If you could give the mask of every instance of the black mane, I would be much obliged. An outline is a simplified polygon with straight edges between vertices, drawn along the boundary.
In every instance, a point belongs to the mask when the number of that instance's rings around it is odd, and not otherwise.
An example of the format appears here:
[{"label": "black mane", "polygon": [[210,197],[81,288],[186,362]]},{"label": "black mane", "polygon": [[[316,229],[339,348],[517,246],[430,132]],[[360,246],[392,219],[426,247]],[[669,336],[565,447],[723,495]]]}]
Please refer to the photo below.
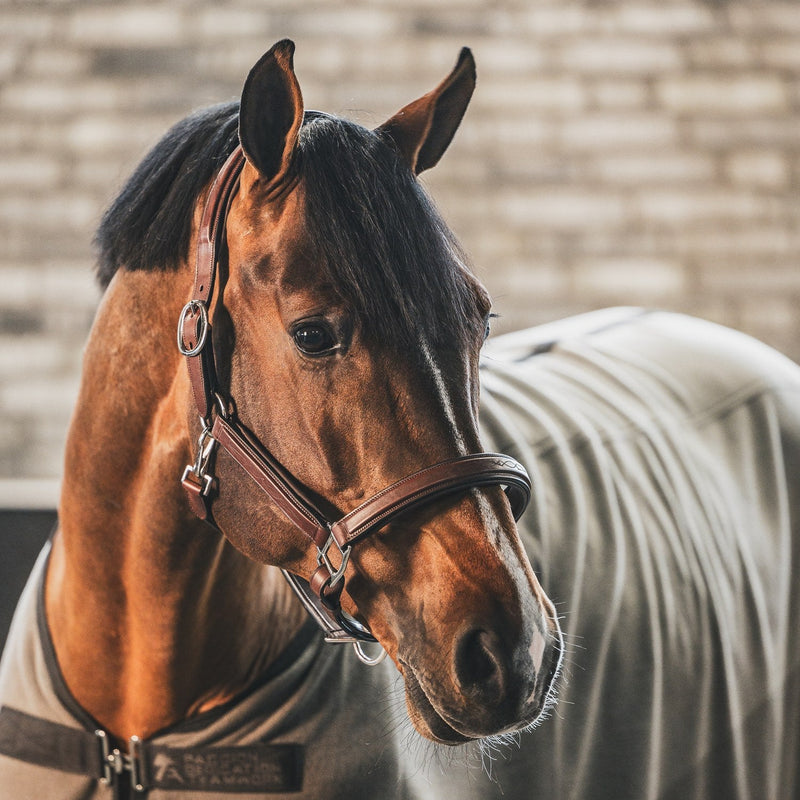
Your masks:
[{"label": "black mane", "polygon": [[[363,326],[379,339],[405,347],[423,336],[430,342],[448,343],[459,348],[483,327],[464,267],[467,259],[414,176],[389,144],[357,124],[316,112],[307,112],[299,140],[299,168],[307,189],[306,227],[316,256],[345,303],[357,314]],[[104,288],[118,269],[135,270],[176,269],[185,261],[190,245],[192,218],[197,199],[237,144],[238,103],[228,103],[197,112],[176,124],[144,159],[104,215],[96,237],[99,254],[97,277]]]},{"label": "black mane", "polygon": [[136,270],[177,269],[185,259],[189,249],[194,208],[202,191],[223,164],[238,143],[238,103],[228,103],[200,110],[174,125],[137,167],[119,194],[105,212],[95,237],[95,244],[98,251],[97,278],[104,289],[119,269]]}]

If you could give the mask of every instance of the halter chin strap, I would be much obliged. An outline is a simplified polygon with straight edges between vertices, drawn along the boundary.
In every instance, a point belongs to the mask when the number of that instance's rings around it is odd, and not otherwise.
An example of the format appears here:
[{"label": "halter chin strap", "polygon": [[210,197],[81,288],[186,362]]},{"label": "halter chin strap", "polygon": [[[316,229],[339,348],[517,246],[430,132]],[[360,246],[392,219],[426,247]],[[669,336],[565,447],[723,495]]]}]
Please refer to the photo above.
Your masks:
[{"label": "halter chin strap", "polygon": [[217,488],[211,465],[216,446],[223,448],[315,548],[318,566],[308,582],[284,570],[284,575],[314,619],[321,625],[329,642],[355,642],[360,659],[372,663],[357,643],[375,640],[367,627],[341,610],[340,600],[352,547],[400,515],[440,497],[479,487],[503,485],[515,519],[520,518],[530,499],[531,483],[525,468],[509,455],[480,453],[461,456],[425,468],[394,483],[338,519],[330,519],[315,503],[307,489],[231,415],[217,384],[211,327],[211,304],[219,263],[225,244],[225,222],[245,159],[240,146],[236,148],[219,172],[207,199],[200,224],[193,295],[180,314],[177,337],[179,350],[186,358],[194,399],[203,424],[195,463],[186,466],[181,480],[193,510],[201,519],[212,521],[211,506]]}]

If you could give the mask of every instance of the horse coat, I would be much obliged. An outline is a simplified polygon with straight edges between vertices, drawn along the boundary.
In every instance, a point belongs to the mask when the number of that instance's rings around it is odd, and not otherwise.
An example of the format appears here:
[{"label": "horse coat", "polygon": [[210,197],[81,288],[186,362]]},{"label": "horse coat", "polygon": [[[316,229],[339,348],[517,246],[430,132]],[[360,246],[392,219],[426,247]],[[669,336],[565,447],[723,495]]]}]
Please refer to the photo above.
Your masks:
[{"label": "horse coat", "polygon": [[[622,309],[603,312],[499,338],[489,344],[482,366],[482,429],[484,446],[518,457],[532,475],[535,496],[519,527],[530,558],[562,614],[568,649],[558,708],[541,727],[479,751],[476,745],[433,757],[429,746],[415,744],[402,717],[401,681],[390,664],[366,669],[345,649],[327,646],[307,627],[259,685],[226,706],[175,726],[151,742],[174,748],[222,747],[260,743],[298,747],[303,790],[291,797],[501,798],[677,798],[797,799],[800,713],[800,589],[791,574],[800,552],[800,368],[773,351],[738,333],[682,316]],[[0,669],[0,704],[80,730],[97,727],[75,703],[61,681],[40,608],[43,553],[20,603]],[[0,793],[17,799],[110,797],[110,791],[95,780],[0,756]],[[212,798],[216,793],[158,789],[149,798]]]}]

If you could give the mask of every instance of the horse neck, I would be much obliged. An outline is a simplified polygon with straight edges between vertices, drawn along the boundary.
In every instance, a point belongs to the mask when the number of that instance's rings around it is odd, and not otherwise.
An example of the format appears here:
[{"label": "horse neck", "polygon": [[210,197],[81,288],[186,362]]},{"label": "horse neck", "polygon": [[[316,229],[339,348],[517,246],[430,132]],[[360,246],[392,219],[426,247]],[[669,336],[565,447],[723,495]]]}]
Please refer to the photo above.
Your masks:
[{"label": "horse neck", "polygon": [[182,496],[179,475],[190,458],[188,380],[174,345],[175,309],[180,309],[186,291],[185,282],[164,273],[119,273],[107,291],[87,346],[80,393],[67,444],[58,533],[54,541],[46,584],[46,611],[61,672],[74,697],[100,723],[121,738],[144,737],[179,720],[225,701],[248,685],[283,648],[302,623],[303,613],[277,570],[250,562],[209,526],[192,517]]}]

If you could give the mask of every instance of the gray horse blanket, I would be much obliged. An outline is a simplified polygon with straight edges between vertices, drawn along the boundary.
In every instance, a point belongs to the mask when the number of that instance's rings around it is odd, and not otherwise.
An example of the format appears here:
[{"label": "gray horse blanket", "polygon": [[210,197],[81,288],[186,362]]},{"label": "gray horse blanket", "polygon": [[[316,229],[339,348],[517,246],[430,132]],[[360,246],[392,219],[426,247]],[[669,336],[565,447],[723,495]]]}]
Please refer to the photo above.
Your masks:
[{"label": "gray horse blanket", "polygon": [[[164,743],[227,745],[260,741],[301,745],[305,752],[302,792],[286,796],[316,798],[551,798],[558,800],[793,800],[800,798],[800,584],[793,576],[800,551],[800,368],[768,348],[728,329],[678,315],[616,309],[498,338],[488,345],[482,367],[482,428],[485,448],[516,456],[531,473],[535,495],[519,526],[530,558],[560,613],[568,647],[558,706],[548,721],[509,740],[442,752],[416,739],[402,720],[402,683],[389,663],[372,670],[356,663],[351,653],[322,644],[306,629],[267,678],[244,697],[162,734]],[[41,561],[22,599],[0,670],[0,703],[77,728],[91,726],[60,681],[43,619],[35,619]],[[95,781],[0,756],[0,796],[18,799],[110,797]],[[157,791],[150,799],[211,798],[216,794]]]}]

